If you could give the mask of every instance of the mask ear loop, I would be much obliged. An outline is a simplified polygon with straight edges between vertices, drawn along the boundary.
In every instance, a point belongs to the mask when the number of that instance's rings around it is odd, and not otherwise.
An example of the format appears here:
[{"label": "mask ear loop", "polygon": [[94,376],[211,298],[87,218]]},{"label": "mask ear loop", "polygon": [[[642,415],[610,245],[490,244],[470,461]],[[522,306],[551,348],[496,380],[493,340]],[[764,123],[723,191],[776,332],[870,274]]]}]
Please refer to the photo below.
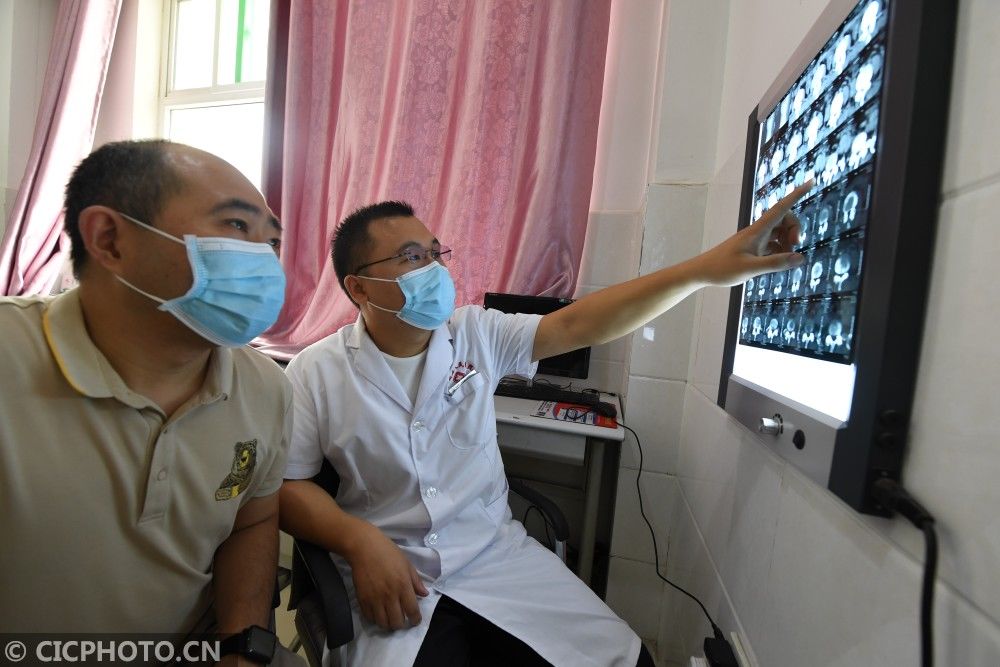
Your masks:
[{"label": "mask ear loop", "polygon": [[149,293],[142,290],[134,285],[123,278],[116,275],[115,278],[129,287],[140,294],[158,303],[163,304],[167,301],[166,300],[153,295]]},{"label": "mask ear loop", "polygon": [[[386,279],[374,277],[364,276],[356,274],[352,274],[355,278],[378,281],[381,282],[389,282],[398,283],[398,279]],[[369,299],[367,303],[373,307],[384,312],[390,313],[398,315],[402,311],[387,309],[376,304]]]},{"label": "mask ear loop", "polygon": [[[169,234],[122,212],[117,212],[124,218],[145,229],[155,233],[175,242],[187,246],[184,241]],[[155,296],[137,287],[117,274],[115,278],[138,293],[158,303],[163,304],[166,300]]]},{"label": "mask ear loop", "polygon": [[185,241],[163,231],[148,224],[138,220],[126,214],[119,212],[119,215],[147,230],[155,233],[182,245],[186,245]]}]

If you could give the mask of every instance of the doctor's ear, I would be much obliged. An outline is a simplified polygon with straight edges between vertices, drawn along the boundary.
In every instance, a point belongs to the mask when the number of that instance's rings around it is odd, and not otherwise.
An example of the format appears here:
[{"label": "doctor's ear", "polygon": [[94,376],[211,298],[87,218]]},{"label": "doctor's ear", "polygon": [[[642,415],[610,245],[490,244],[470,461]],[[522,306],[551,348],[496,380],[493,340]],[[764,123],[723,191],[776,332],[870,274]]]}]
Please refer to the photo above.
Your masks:
[{"label": "doctor's ear", "polygon": [[120,229],[126,222],[114,210],[104,206],[95,205],[84,208],[79,214],[77,226],[84,245],[91,260],[110,270],[117,268],[121,262],[120,244],[121,242]]},{"label": "doctor's ear", "polygon": [[355,275],[352,274],[345,277],[344,282],[344,286],[350,298],[360,307],[363,302],[367,301],[367,295],[363,286],[364,281],[358,279]]}]

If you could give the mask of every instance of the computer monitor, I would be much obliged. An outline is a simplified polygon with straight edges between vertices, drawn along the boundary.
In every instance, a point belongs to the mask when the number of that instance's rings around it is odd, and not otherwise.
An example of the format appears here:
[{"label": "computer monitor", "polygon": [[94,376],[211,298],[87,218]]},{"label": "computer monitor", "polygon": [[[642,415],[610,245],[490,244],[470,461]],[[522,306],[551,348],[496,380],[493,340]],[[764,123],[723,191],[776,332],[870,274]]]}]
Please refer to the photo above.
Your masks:
[{"label": "computer monitor", "polygon": [[[507,313],[520,313],[545,315],[572,303],[572,299],[553,297],[510,294],[487,292],[484,297],[484,308],[494,309]],[[571,352],[539,360],[537,373],[579,379],[587,379],[589,372],[589,365],[591,348],[585,347]]]},{"label": "computer monitor", "polygon": [[880,513],[869,492],[877,477],[898,478],[913,395],[937,212],[956,15],[955,2],[932,0],[833,0],[750,116],[739,227],[749,225],[797,186],[813,178],[817,186],[793,208],[803,227],[798,250],[806,257],[802,266],[754,278],[733,291],[718,403],[804,472],[861,511]]}]

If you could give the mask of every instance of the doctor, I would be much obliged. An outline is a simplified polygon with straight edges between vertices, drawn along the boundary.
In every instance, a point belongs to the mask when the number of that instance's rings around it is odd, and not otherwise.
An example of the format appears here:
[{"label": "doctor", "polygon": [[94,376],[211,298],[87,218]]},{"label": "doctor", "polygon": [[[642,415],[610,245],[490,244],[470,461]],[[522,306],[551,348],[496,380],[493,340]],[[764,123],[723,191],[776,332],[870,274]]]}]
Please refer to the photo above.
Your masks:
[{"label": "doctor", "polygon": [[[704,285],[736,285],[753,276],[801,264],[803,257],[790,251],[798,238],[799,224],[787,211],[812,186],[809,182],[780,201],[758,221],[712,249],[684,263],[596,292],[546,316],[506,314],[471,306],[454,309],[455,289],[445,265],[451,254],[403,202],[384,202],[356,210],[339,225],[332,244],[333,262],[340,284],[360,310],[358,321],[304,350],[287,368],[294,395],[293,435],[280,499],[283,530],[329,549],[347,584],[354,614],[356,639],[343,649],[346,664],[370,666],[475,664],[585,666],[653,665],[636,634],[550,552],[528,536],[508,508],[506,479],[497,443],[492,393],[504,374],[534,375],[538,359],[613,340],[650,321]],[[342,480],[335,500],[311,481],[326,457]]]}]

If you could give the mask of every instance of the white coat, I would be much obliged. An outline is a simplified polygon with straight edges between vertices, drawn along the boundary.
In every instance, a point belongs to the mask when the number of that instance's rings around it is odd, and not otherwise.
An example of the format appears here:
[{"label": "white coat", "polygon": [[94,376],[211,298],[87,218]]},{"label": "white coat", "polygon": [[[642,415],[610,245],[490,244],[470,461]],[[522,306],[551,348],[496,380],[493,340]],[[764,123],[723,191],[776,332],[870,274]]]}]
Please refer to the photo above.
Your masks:
[{"label": "white coat", "polygon": [[[505,374],[533,375],[537,366],[530,360],[539,316],[507,314],[464,306],[432,334],[415,404],[411,400],[365,330],[362,319],[304,350],[287,368],[294,391],[294,430],[285,478],[307,479],[319,472],[324,455],[342,478],[336,500],[342,509],[377,526],[403,550],[426,584],[431,595],[419,600],[422,624],[402,631],[386,631],[361,617],[348,563],[334,554],[351,598],[356,638],[344,650],[345,664],[369,667],[413,664],[440,596],[444,593],[525,642],[556,667],[635,666],[641,646],[638,636],[548,550],[526,534],[522,524],[512,519],[507,500],[507,483],[496,437],[493,390]],[[472,368],[478,371],[448,397],[446,390]]]}]

